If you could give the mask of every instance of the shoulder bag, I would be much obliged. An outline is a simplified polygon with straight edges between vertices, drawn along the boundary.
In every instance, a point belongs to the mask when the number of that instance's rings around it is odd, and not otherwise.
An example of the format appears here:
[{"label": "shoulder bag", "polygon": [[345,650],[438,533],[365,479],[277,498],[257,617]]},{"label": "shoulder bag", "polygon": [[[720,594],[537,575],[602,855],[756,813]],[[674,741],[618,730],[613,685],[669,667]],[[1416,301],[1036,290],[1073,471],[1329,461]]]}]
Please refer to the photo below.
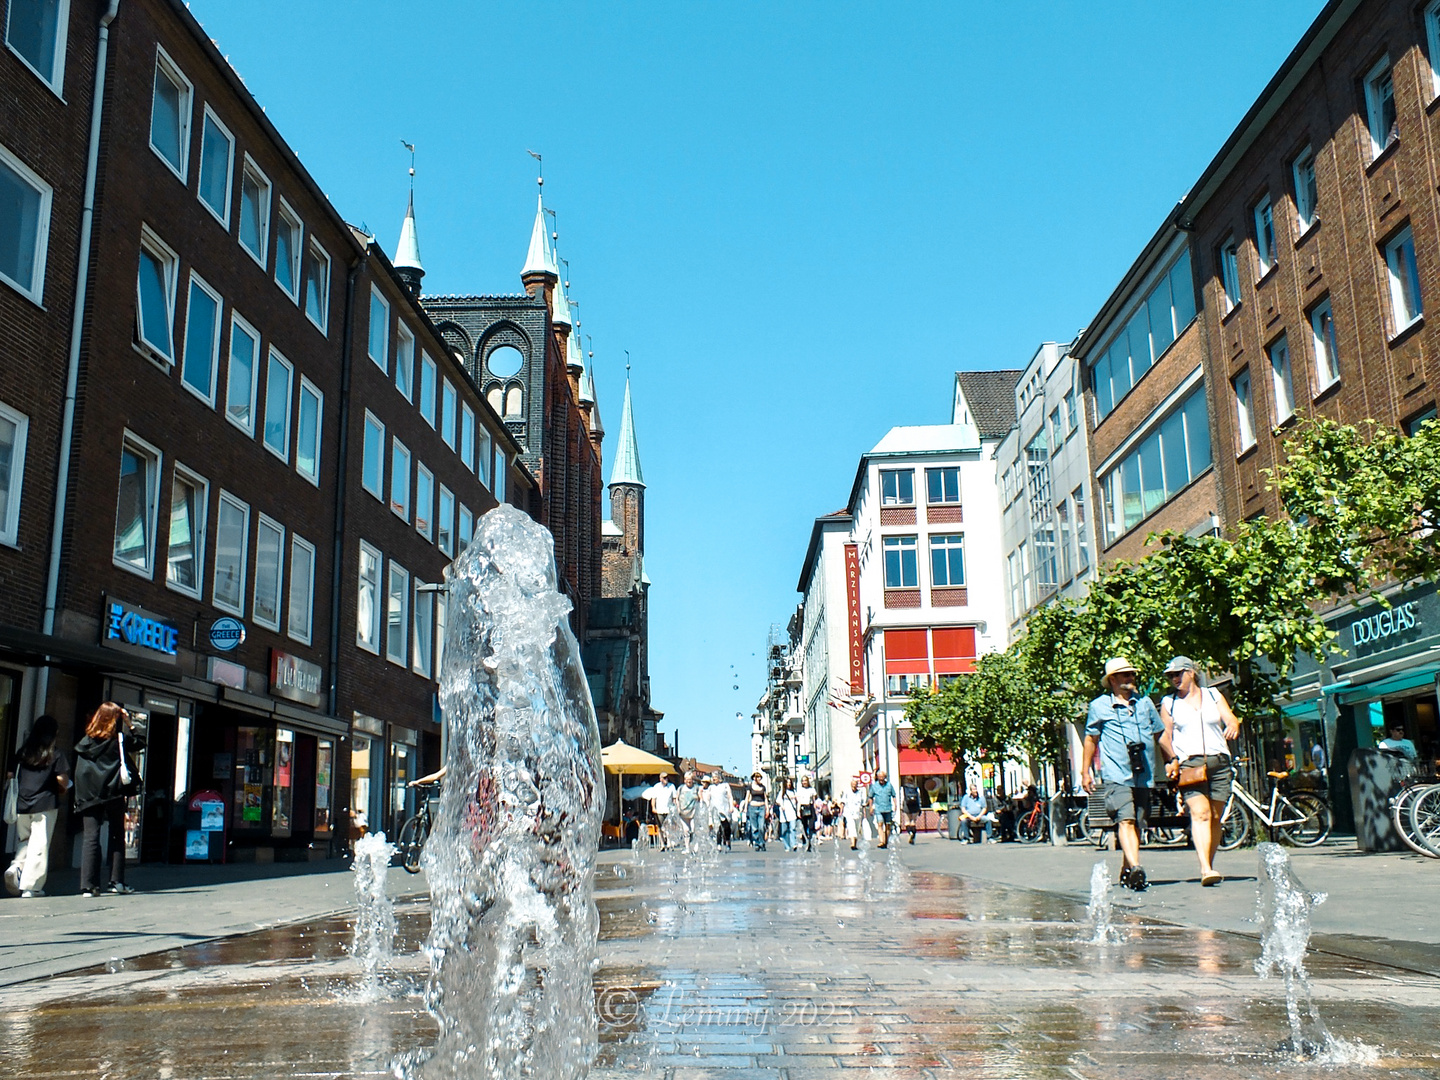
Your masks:
[{"label": "shoulder bag", "polygon": [[[1199,710],[1200,727],[1202,747],[1202,754],[1198,765],[1187,766],[1182,763],[1178,771],[1177,786],[1181,788],[1197,786],[1206,783],[1208,779],[1208,768],[1206,759],[1208,755],[1205,740],[1205,723],[1203,713],[1203,705],[1210,688],[1202,688],[1202,704]],[[1172,702],[1178,699],[1173,695]],[[1174,711],[1174,707],[1172,703],[1172,718]]]},{"label": "shoulder bag", "polygon": [[13,775],[6,784],[3,809],[3,819],[6,824],[14,824],[18,815],[18,775]]}]

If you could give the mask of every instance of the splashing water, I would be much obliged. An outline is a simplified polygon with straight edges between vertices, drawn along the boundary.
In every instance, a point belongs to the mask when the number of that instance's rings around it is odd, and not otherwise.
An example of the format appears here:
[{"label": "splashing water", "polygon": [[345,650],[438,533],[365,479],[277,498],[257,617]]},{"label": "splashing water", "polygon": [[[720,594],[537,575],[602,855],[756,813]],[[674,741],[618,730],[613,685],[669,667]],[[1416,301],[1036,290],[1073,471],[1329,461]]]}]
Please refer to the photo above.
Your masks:
[{"label": "splashing water", "polygon": [[470,546],[449,570],[449,621],[440,693],[447,728],[446,781],[424,861],[432,892],[432,929],[424,949],[431,963],[425,1005],[440,1027],[435,1047],[402,1056],[392,1071],[401,1080],[453,1078],[576,1080],[586,1074],[597,1050],[597,1026],[591,972],[600,922],[592,893],[604,793],[597,726],[576,640],[566,620],[571,604],[557,592],[552,539],[548,531],[514,508],[502,504],[482,517]]},{"label": "splashing water", "polygon": [[381,978],[393,959],[393,944],[397,929],[393,903],[386,890],[386,878],[389,865],[396,851],[396,846],[388,842],[384,832],[364,836],[354,845],[353,880],[356,894],[357,912],[354,926],[351,953],[361,967],[362,977],[357,996],[361,1002],[375,1002],[385,997]]},{"label": "splashing water", "polygon": [[1334,1037],[1323,1023],[1313,1000],[1304,960],[1311,932],[1311,910],[1326,900],[1328,894],[1308,891],[1295,874],[1284,847],[1269,841],[1258,846],[1261,874],[1256,916],[1261,928],[1262,953],[1255,963],[1256,974],[1267,979],[1277,968],[1285,979],[1286,1007],[1291,1034],[1281,1049],[1301,1059],[1326,1064],[1364,1064],[1378,1060],[1378,1050],[1362,1043]]},{"label": "splashing water", "polygon": [[899,855],[898,847],[894,842],[892,833],[892,841],[887,849],[887,854],[884,883],[882,889],[883,894],[892,895],[907,892],[909,888],[909,880],[908,873]]},{"label": "splashing water", "polygon": [[1107,944],[1120,943],[1125,940],[1125,933],[1114,924],[1112,887],[1109,868],[1105,860],[1101,860],[1095,864],[1092,870],[1090,886],[1090,900],[1087,906],[1087,918],[1091,931],[1088,941],[1092,944]]}]

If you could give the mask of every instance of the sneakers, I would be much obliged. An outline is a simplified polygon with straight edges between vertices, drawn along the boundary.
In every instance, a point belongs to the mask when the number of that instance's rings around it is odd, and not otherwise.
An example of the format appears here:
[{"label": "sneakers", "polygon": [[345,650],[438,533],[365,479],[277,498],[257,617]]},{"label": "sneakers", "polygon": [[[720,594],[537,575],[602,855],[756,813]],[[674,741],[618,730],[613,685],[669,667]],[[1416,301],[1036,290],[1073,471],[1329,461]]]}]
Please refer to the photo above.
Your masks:
[{"label": "sneakers", "polygon": [[126,895],[135,893],[135,889],[122,882],[112,882],[105,890],[106,893],[116,895]]},{"label": "sneakers", "polygon": [[21,892],[19,881],[20,877],[21,869],[17,862],[6,869],[3,876],[5,888],[10,895],[15,896],[19,896]]},{"label": "sneakers", "polygon": [[99,895],[98,890],[92,888],[90,889],[83,889],[80,893],[81,898],[94,898]]},{"label": "sneakers", "polygon": [[45,897],[47,894],[42,890],[25,890],[20,893],[21,898],[30,898]]},{"label": "sneakers", "polygon": [[1148,888],[1148,883],[1145,872],[1142,867],[1136,866],[1122,869],[1120,883],[1124,887],[1136,892],[1145,892]]}]

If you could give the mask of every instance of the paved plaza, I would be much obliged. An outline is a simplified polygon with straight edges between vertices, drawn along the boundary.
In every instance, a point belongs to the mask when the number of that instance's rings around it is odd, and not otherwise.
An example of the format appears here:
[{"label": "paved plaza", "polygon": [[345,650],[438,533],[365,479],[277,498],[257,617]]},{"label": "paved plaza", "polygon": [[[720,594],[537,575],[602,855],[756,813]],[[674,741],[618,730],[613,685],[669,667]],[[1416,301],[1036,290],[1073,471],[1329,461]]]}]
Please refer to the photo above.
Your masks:
[{"label": "paved plaza", "polygon": [[[1116,896],[1120,943],[1093,945],[1084,906],[1095,850],[962,845],[924,836],[914,848],[750,853],[685,857],[656,851],[603,853],[596,887],[602,918],[597,987],[602,1043],[595,1079],[751,1077],[1204,1077],[1440,1075],[1440,980],[1432,974],[1435,932],[1406,937],[1435,886],[1436,864],[1397,856],[1360,858],[1339,847],[1295,857],[1306,884],[1334,892],[1316,912],[1317,933],[1308,963],[1318,1013],[1343,1046],[1334,1063],[1301,1062],[1282,1045],[1288,1034],[1283,983],[1255,975],[1255,851],[1224,856],[1225,886],[1200,891],[1189,851],[1147,853],[1156,884],[1145,896]],[[348,874],[324,868],[318,874],[197,884],[96,901],[67,897],[0,904],[5,945],[0,1000],[0,1074],[31,1077],[200,1078],[385,1076],[396,1052],[427,1042],[433,1029],[416,992],[425,967],[417,951],[429,924],[422,879],[393,872],[389,891],[401,899],[394,971],[380,1002],[358,1001],[356,966],[349,956]],[[57,972],[17,982],[17,957],[23,973]]]}]

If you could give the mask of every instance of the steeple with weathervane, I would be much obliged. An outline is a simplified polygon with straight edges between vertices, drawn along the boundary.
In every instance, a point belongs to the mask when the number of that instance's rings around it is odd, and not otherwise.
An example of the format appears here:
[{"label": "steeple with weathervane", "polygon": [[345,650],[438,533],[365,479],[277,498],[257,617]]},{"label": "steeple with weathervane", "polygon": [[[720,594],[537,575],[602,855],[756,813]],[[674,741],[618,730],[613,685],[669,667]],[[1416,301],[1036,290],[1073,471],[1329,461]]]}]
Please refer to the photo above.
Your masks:
[{"label": "steeple with weathervane", "polygon": [[415,146],[402,140],[402,144],[411,152],[411,164],[409,169],[410,185],[409,200],[398,243],[392,262],[396,272],[412,295],[418,298],[425,271],[421,263],[414,209]]}]

